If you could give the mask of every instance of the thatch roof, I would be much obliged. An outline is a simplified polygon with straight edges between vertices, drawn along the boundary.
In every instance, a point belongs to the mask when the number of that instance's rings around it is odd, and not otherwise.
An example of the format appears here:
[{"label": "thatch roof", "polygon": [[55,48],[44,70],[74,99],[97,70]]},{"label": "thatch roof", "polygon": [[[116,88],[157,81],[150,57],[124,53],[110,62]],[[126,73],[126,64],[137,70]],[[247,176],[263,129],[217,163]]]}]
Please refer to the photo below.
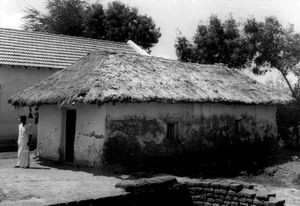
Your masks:
[{"label": "thatch roof", "polygon": [[84,103],[95,103],[100,104],[110,102],[215,102],[231,103],[254,104],[282,104],[287,103],[293,100],[291,96],[279,93],[252,79],[242,74],[238,71],[223,66],[215,65],[202,65],[190,63],[185,63],[167,59],[122,53],[97,51],[87,55],[71,66],[55,73],[34,86],[16,94],[9,99],[9,103],[21,106],[28,105],[26,106],[45,104],[67,104],[75,102]]}]

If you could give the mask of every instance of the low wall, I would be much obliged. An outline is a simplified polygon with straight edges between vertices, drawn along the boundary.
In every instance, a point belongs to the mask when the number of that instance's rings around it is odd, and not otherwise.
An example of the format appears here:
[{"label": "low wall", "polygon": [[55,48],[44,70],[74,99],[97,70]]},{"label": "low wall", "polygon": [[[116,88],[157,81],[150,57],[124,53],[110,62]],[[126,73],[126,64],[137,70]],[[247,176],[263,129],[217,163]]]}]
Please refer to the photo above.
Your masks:
[{"label": "low wall", "polygon": [[254,185],[248,184],[243,184],[232,181],[224,181],[206,180],[201,181],[194,181],[184,182],[188,190],[193,201],[193,205],[202,206],[217,206],[221,205],[244,206],[284,206],[286,201],[277,199],[275,193],[271,193],[261,189],[255,188]]},{"label": "low wall", "polygon": [[238,206],[284,206],[286,201],[277,199],[275,193],[270,193],[260,188],[257,188],[250,184],[239,183],[234,181],[199,180],[177,181],[176,178],[168,176],[158,177],[123,181],[117,184],[116,187],[122,188],[128,193],[122,195],[96,199],[92,200],[86,200],[70,202],[56,205],[117,205],[130,206],[134,205],[153,206],[164,206],[168,205],[177,206],[219,206],[223,205]]},{"label": "low wall", "polygon": [[185,196],[180,193],[180,191],[172,190],[173,191],[157,192],[135,193],[108,197],[96,199],[84,200],[69,202],[57,204],[53,204],[52,206],[80,206],[84,205],[95,206],[101,205],[106,206],[114,206],[118,205],[123,206],[175,206],[192,206],[191,201]]}]

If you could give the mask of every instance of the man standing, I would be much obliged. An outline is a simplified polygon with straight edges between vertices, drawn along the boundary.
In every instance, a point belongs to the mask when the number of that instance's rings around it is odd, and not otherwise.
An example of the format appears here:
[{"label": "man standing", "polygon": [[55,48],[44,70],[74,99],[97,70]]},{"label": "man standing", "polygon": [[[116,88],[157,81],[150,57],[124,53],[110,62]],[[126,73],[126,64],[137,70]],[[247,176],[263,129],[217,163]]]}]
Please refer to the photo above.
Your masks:
[{"label": "man standing", "polygon": [[17,163],[15,167],[28,168],[29,168],[30,164],[30,150],[29,146],[32,138],[31,126],[30,125],[26,123],[26,116],[21,116],[20,119],[21,123],[18,127],[19,131],[18,142],[18,156]]}]

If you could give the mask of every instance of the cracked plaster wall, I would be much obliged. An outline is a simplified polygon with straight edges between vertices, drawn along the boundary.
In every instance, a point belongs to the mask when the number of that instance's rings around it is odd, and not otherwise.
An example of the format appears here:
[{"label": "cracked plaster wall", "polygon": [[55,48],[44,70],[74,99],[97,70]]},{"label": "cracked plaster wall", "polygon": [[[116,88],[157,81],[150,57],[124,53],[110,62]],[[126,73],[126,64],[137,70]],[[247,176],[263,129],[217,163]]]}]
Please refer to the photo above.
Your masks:
[{"label": "cracked plaster wall", "polygon": [[75,163],[82,165],[93,166],[99,166],[100,162],[100,158],[105,134],[105,123],[106,113],[105,106],[99,107],[96,105],[80,105],[76,108],[77,112],[76,130],[74,146]]},{"label": "cracked plaster wall", "polygon": [[[236,105],[214,104],[170,104],[148,103],[141,104],[127,103],[113,105],[111,103],[107,108],[106,129],[109,145],[116,144],[121,144],[118,146],[111,146],[114,150],[131,146],[132,150],[122,153],[118,156],[105,147],[105,152],[108,152],[108,159],[114,159],[118,160],[131,155],[134,156],[171,155],[175,153],[203,151],[210,149],[224,147],[222,146],[244,143],[252,143],[269,139],[274,139],[277,137],[276,114],[277,106],[249,105]],[[178,123],[178,139],[175,144],[166,141],[167,125],[170,121]]]}]

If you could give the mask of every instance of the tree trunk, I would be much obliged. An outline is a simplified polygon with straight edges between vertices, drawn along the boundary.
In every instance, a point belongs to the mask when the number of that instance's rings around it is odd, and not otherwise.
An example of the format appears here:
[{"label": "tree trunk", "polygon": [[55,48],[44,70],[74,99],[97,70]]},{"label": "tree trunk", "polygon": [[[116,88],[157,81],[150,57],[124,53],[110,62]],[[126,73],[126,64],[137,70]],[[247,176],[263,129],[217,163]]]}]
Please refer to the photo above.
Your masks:
[{"label": "tree trunk", "polygon": [[280,68],[279,70],[283,76],[285,80],[288,85],[289,88],[291,92],[293,97],[296,98],[296,95],[295,91],[287,78],[287,72],[283,72]]}]

